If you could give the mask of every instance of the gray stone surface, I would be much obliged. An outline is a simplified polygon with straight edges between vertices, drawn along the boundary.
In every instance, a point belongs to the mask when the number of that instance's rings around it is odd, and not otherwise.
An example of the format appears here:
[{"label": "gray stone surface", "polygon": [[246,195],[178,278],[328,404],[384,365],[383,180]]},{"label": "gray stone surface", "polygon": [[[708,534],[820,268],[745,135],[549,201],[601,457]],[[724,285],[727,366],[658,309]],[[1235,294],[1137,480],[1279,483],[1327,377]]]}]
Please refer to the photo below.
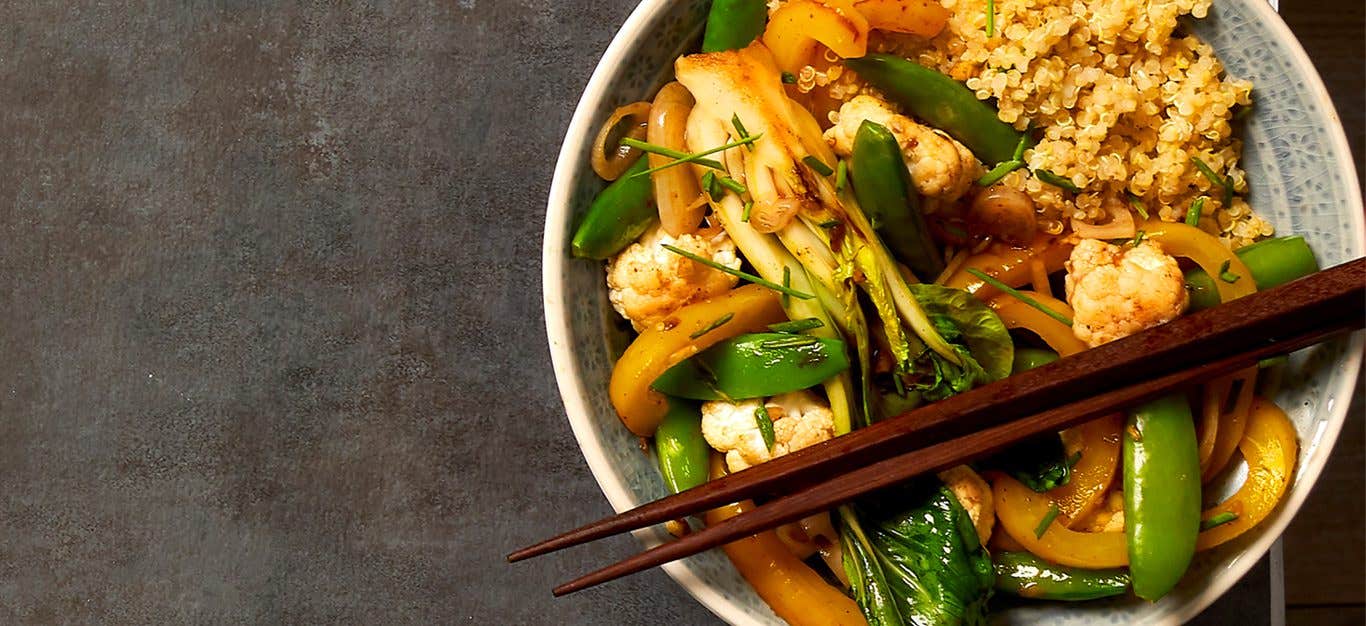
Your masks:
[{"label": "gray stone surface", "polygon": [[[0,489],[0,623],[712,623],[715,619],[657,571],[561,600],[550,599],[551,585],[636,549],[625,540],[510,567],[500,555],[560,528],[610,512],[575,447],[556,393],[538,305],[541,216],[559,140],[592,66],[632,1],[459,0],[356,3],[224,1],[5,3],[0,14]],[[1253,586],[1225,603],[1265,616],[1265,596]]]}]

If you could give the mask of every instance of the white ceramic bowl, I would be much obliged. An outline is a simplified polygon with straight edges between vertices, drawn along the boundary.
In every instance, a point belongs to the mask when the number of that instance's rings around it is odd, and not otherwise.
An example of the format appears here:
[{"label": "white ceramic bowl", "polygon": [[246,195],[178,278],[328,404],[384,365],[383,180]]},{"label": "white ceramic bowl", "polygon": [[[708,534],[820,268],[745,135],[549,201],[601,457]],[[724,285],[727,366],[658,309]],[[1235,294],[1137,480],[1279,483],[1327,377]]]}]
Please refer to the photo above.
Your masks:
[{"label": "white ceramic bowl", "polygon": [[[612,506],[619,512],[665,495],[653,458],[642,453],[636,439],[620,424],[608,401],[607,385],[620,337],[614,335],[601,264],[571,259],[567,247],[575,220],[602,185],[589,168],[588,147],[597,127],[617,105],[647,97],[671,71],[672,59],[695,48],[709,4],[707,0],[645,0],[630,16],[599,63],[578,106],[562,146],[549,200],[544,242],[544,306],[552,358],[568,417],[589,465]],[[1362,256],[1366,246],[1361,196],[1347,143],[1324,86],[1300,45],[1265,0],[1218,0],[1209,17],[1190,26],[1214,47],[1231,74],[1254,81],[1254,112],[1245,134],[1244,166],[1251,185],[1250,203],[1282,232],[1303,234],[1326,267]],[[1157,604],[1128,599],[1063,606],[1044,603],[1011,610],[994,618],[1008,623],[1175,623],[1194,617],[1241,578],[1281,534],[1319,476],[1346,417],[1361,360],[1361,335],[1295,355],[1291,367],[1298,377],[1276,399],[1293,417],[1302,443],[1297,476],[1281,507],[1254,531],[1213,551],[1199,555],[1180,587]],[[671,576],[718,616],[733,624],[781,624],[717,550],[664,567]],[[637,534],[647,546],[664,540],[661,530],[651,529]]]}]

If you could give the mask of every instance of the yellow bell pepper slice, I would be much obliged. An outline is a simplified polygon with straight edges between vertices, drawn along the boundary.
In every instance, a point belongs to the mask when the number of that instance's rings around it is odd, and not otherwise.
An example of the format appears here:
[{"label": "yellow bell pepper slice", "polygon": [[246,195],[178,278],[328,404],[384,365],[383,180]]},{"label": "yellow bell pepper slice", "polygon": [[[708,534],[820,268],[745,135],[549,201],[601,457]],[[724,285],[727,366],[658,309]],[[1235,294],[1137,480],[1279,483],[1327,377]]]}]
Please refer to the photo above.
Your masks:
[{"label": "yellow bell pepper slice", "polygon": [[927,38],[935,37],[943,30],[951,13],[935,0],[855,0],[854,8],[866,18],[871,28],[879,30],[911,34]]},{"label": "yellow bell pepper slice", "polygon": [[1214,280],[1222,301],[1226,302],[1256,292],[1257,288],[1249,269],[1235,254],[1215,237],[1198,228],[1177,222],[1169,222],[1153,219],[1140,226],[1149,240],[1159,243],[1167,254],[1187,258],[1196,263],[1211,277],[1219,277],[1224,270],[1240,277],[1233,282]]},{"label": "yellow bell pepper slice", "polygon": [[1248,474],[1244,483],[1234,495],[1224,502],[1204,512],[1201,518],[1206,521],[1225,513],[1237,515],[1236,519],[1201,532],[1197,540],[1197,550],[1206,550],[1227,542],[1254,527],[1269,515],[1283,496],[1293,477],[1298,450],[1297,434],[1293,424],[1283,410],[1268,400],[1257,398],[1252,403],[1250,416],[1239,448],[1248,464]]},{"label": "yellow bell pepper slice", "polygon": [[[1014,296],[1002,294],[986,302],[997,314],[1007,328],[1028,330],[1038,336],[1051,348],[1061,356],[1068,356],[1081,352],[1089,347],[1075,336],[1071,328]],[[1072,309],[1066,302],[1041,293],[1024,291],[1023,293],[1045,306],[1069,318],[1073,316]]]},{"label": "yellow bell pepper slice", "polygon": [[1072,530],[1054,520],[1040,536],[1036,532],[1055,504],[1050,495],[1037,493],[1010,477],[1002,474],[994,474],[993,493],[1001,526],[1013,539],[1035,555],[1057,564],[1089,569],[1100,569],[1125,566],[1128,562],[1127,540],[1124,532],[1085,533]]},{"label": "yellow bell pepper slice", "polygon": [[841,58],[858,58],[867,54],[869,22],[848,0],[790,0],[771,15],[761,41],[773,54],[779,69],[798,75],[802,68],[815,62],[821,43]]},{"label": "yellow bell pepper slice", "polygon": [[[609,385],[609,396],[622,422],[633,433],[642,437],[652,437],[667,411],[666,397],[649,386],[667,369],[719,342],[746,333],[762,331],[769,325],[787,319],[777,294],[766,287],[752,284],[743,286],[716,297],[682,307],[659,324],[642,332],[628,348],[615,365]],[[709,328],[728,314],[732,317],[715,328]]]},{"label": "yellow bell pepper slice", "polygon": [[1075,244],[1074,237],[1056,237],[1040,235],[1027,247],[1021,248],[1009,247],[1004,244],[998,244],[966,259],[961,268],[945,281],[946,286],[967,291],[984,301],[1000,293],[995,289],[970,273],[966,269],[975,268],[1012,287],[1019,287],[1031,281],[1032,277],[1030,262],[1034,259],[1041,259],[1048,274],[1062,269]]},{"label": "yellow bell pepper slice", "polygon": [[[723,551],[744,578],[776,614],[792,626],[865,625],[866,621],[857,604],[840,590],[827,583],[823,577],[791,553],[774,531],[765,531],[722,546]],[[714,525],[755,509],[751,500],[712,509],[703,515],[706,525]],[[712,478],[724,475],[723,462],[715,453],[712,458]]]}]

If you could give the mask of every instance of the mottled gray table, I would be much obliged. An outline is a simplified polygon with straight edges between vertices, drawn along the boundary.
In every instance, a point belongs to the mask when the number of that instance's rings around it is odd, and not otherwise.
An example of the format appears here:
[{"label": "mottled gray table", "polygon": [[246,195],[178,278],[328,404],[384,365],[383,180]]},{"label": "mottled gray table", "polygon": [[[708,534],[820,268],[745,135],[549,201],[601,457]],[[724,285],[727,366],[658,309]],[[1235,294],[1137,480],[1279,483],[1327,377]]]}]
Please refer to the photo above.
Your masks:
[{"label": "mottled gray table", "polygon": [[[392,622],[699,624],[715,620],[658,571],[555,602],[550,585],[636,548],[625,540],[515,568],[501,563],[503,553],[564,526],[609,512],[569,433],[554,386],[539,311],[539,248],[543,205],[559,139],[594,62],[632,1],[482,0],[288,4],[206,0],[179,2],[4,2],[0,16],[0,397],[0,623]],[[1264,569],[1216,609],[1222,619],[1259,623],[1267,613]]]}]

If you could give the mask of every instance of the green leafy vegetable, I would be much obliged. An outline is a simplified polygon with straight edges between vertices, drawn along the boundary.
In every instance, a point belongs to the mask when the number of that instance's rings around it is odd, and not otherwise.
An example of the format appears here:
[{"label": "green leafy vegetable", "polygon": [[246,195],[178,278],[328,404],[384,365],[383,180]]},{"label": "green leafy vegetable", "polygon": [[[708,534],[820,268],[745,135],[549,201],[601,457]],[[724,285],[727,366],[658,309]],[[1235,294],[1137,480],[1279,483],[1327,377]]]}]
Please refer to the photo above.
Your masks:
[{"label": "green leafy vegetable", "polygon": [[1007,329],[993,310],[965,291],[932,284],[906,285],[922,308],[930,315],[949,319],[961,334],[970,354],[964,358],[976,361],[988,376],[987,382],[997,380],[1010,375],[1012,369],[1014,345]]},{"label": "green leafy vegetable", "polygon": [[1060,436],[1056,434],[1043,434],[1016,444],[980,462],[983,467],[998,469],[1009,474],[1034,491],[1041,493],[1066,484],[1070,481],[1070,470],[1079,459],[1079,455],[1068,458]]}]

